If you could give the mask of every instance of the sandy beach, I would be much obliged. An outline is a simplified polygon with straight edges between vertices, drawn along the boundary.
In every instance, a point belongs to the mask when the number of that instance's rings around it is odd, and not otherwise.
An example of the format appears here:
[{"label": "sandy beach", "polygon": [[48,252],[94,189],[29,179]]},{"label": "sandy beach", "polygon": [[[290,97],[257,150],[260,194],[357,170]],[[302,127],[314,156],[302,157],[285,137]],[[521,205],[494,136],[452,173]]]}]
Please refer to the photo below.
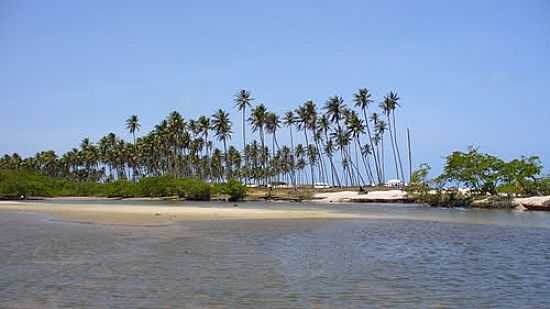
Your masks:
[{"label": "sandy beach", "polygon": [[339,202],[398,202],[403,201],[408,199],[407,192],[400,190],[389,190],[385,191],[373,191],[366,193],[361,193],[357,191],[344,191],[336,192],[316,193],[314,196],[314,200],[320,202],[328,203]]},{"label": "sandy beach", "polygon": [[36,202],[0,201],[0,212],[24,212],[44,214],[70,221],[109,224],[163,225],[185,220],[239,220],[262,219],[322,219],[337,218],[346,219],[367,217],[362,215],[338,213],[327,209],[302,210],[250,209],[229,206],[227,207],[206,207],[184,205],[180,207],[153,205],[142,206],[132,205],[125,205],[77,204],[52,204]]}]

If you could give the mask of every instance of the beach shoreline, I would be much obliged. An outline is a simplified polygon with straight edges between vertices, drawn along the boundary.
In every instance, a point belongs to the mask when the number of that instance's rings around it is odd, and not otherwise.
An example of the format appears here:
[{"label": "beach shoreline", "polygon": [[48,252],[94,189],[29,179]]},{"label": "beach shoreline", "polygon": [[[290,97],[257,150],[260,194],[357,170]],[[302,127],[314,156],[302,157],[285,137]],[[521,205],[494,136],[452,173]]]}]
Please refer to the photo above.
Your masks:
[{"label": "beach shoreline", "polygon": [[0,212],[19,212],[51,215],[68,221],[107,224],[150,225],[162,225],[185,221],[218,220],[250,220],[273,219],[342,219],[369,218],[364,215],[340,213],[323,208],[315,209],[280,209],[240,208],[231,203],[224,207],[214,206],[196,206],[182,205],[177,207],[158,205],[113,205],[89,204],[52,204],[40,202],[10,201],[0,201]]}]

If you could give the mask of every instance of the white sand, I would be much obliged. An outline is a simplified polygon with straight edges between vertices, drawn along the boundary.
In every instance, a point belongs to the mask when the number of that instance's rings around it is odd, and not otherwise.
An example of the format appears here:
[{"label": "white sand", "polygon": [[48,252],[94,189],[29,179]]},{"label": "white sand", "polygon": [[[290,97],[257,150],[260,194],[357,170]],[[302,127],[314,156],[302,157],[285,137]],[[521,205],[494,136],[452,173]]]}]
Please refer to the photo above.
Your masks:
[{"label": "white sand", "polygon": [[400,190],[388,190],[386,191],[371,191],[366,194],[355,191],[343,191],[337,192],[317,193],[314,195],[315,201],[330,203],[335,202],[350,202],[359,201],[368,202],[369,199],[374,201],[379,200],[389,201],[388,202],[406,199],[407,197],[407,192]]},{"label": "white sand", "polygon": [[166,224],[189,220],[236,220],[259,219],[320,219],[339,218],[343,219],[360,218],[367,218],[363,215],[338,213],[327,209],[295,210],[259,209],[252,209],[233,207],[210,207],[188,206],[184,205],[177,207],[152,205],[142,206],[127,205],[61,204],[43,203],[35,202],[31,203],[16,201],[1,201],[0,206],[0,212],[23,212],[38,213],[56,216],[69,221],[101,223],[108,224],[144,224],[149,225]]}]

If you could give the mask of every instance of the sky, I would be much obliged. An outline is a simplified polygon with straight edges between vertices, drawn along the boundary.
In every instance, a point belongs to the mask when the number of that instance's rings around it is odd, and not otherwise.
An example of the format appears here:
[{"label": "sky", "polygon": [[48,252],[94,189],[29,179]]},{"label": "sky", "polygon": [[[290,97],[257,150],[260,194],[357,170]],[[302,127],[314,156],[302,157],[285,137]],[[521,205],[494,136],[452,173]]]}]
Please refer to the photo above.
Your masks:
[{"label": "sky", "polygon": [[[312,98],[320,107],[331,95],[341,95],[348,104],[357,88],[369,88],[378,102],[391,90],[399,91],[401,107],[397,112],[398,137],[404,143],[406,128],[411,128],[413,163],[427,162],[439,171],[446,155],[455,150],[465,150],[470,145],[508,160],[523,155],[539,155],[550,172],[550,31],[550,0],[507,1],[201,1],[78,1],[0,0],[0,154],[15,152],[27,156],[49,148],[61,153],[77,145],[86,137],[96,140],[109,132],[131,139],[123,124],[130,114],[138,114],[142,124],[140,135],[150,130],[170,112],[177,109],[187,119],[210,114],[220,108],[232,113],[234,124],[233,144],[241,145],[241,118],[231,99],[241,87],[250,90],[258,103],[264,103],[270,110],[282,113]],[[282,130],[282,141],[288,133]]]}]

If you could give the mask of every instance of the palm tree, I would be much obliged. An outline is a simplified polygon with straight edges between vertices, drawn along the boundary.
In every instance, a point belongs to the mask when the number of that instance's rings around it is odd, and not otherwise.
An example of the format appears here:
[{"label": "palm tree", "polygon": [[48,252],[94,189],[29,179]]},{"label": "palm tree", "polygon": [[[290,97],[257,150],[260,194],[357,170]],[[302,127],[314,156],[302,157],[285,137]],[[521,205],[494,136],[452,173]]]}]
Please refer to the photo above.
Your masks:
[{"label": "palm tree", "polygon": [[378,158],[379,156],[381,167],[381,173],[382,179],[385,183],[385,175],[384,142],[384,135],[387,128],[385,122],[379,119],[377,113],[373,113],[371,117],[373,121],[375,130],[375,136],[374,141],[377,148],[376,151],[379,151]]},{"label": "palm tree", "polygon": [[134,114],[135,115],[131,115],[126,121],[126,127],[132,135],[133,136],[133,140],[134,146],[136,142],[135,133],[135,132],[139,130],[141,126],[139,122],[138,116]]},{"label": "palm tree", "polygon": [[[363,88],[358,90],[358,92],[354,94],[354,98],[355,106],[361,109],[363,113],[365,123],[365,127],[367,131],[369,142],[371,149],[374,149],[374,144],[372,135],[367,115],[369,105],[370,105],[375,101],[371,99],[372,96],[367,88]],[[377,175],[378,183],[381,183],[380,170],[378,159],[376,152],[372,153],[375,163],[376,171]]]},{"label": "palm tree", "polygon": [[[134,158],[137,157],[136,147],[136,142],[135,131],[139,131],[140,127],[139,120],[137,115],[133,114],[126,121],[126,127],[132,135],[133,137],[133,154]],[[132,174],[134,181],[136,175]]]},{"label": "palm tree", "polygon": [[214,131],[216,136],[219,140],[223,142],[224,150],[224,155],[225,167],[228,168],[227,144],[227,140],[231,138],[232,131],[231,128],[232,124],[229,118],[229,114],[221,109],[220,108],[217,112],[212,115],[212,128]]},{"label": "palm tree", "polygon": [[330,129],[330,121],[326,115],[322,115],[318,121],[318,128],[319,134],[323,134],[325,142],[323,149],[327,157],[328,157],[331,169],[331,180],[333,185],[337,183],[339,187],[341,185],[338,174],[333,162],[334,145],[332,141],[329,137],[328,133]]},{"label": "palm tree", "polygon": [[351,186],[354,184],[352,172],[349,166],[349,159],[346,154],[346,148],[349,144],[351,139],[351,135],[350,131],[342,129],[341,127],[337,127],[334,132],[330,133],[337,147],[340,151],[342,161],[342,165],[344,172],[347,170]]},{"label": "palm tree", "polygon": [[268,112],[266,116],[265,126],[267,133],[272,134],[272,152],[274,157],[275,155],[275,149],[279,150],[279,146],[277,140],[277,131],[280,127],[281,125],[281,121],[279,117],[276,113],[270,112]]},{"label": "palm tree", "polygon": [[[315,109],[315,103],[311,100],[307,100],[303,105],[296,109],[298,130],[303,130],[306,143],[306,149],[309,149],[308,129],[312,129],[312,124],[316,116],[314,115]],[[311,175],[311,186],[313,187],[315,183],[314,172],[314,168],[312,162],[309,162]]]},{"label": "palm tree", "polygon": [[290,134],[290,141],[291,145],[290,152],[290,163],[292,175],[292,181],[295,188],[296,188],[296,177],[294,168],[295,166],[295,155],[294,144],[293,131],[292,129],[296,122],[296,117],[293,111],[287,111],[284,116],[283,119],[283,124],[287,127],[289,128]]},{"label": "palm tree", "polygon": [[391,104],[392,110],[391,108],[394,137],[394,142],[397,154],[397,158],[398,158],[401,176],[402,180],[405,181],[404,171],[402,162],[400,154],[399,146],[397,140],[397,133],[396,120],[395,111],[400,105],[398,101],[400,100],[400,99],[396,92],[391,91],[389,95],[390,100],[394,103]]},{"label": "palm tree", "polygon": [[[346,125],[351,134],[351,137],[356,141],[355,148],[355,153],[356,161],[358,161],[358,151],[363,149],[360,141],[360,137],[365,131],[365,126],[355,111],[351,111],[350,115],[346,120]],[[372,173],[366,157],[364,156],[362,151],[361,152],[361,156],[364,167],[367,174],[372,185],[374,181],[372,177]],[[359,170],[358,172],[359,176],[360,174]]]},{"label": "palm tree", "polygon": [[[210,151],[211,143],[210,144],[208,139],[209,133],[209,131],[211,127],[210,118],[207,117],[203,115],[198,118],[198,129],[204,141],[203,142],[206,154],[205,155],[207,160],[210,155]],[[210,178],[210,166],[208,163],[208,172]]]},{"label": "palm tree", "polygon": [[326,111],[328,117],[331,122],[337,124],[338,127],[340,127],[340,120],[343,119],[344,115],[346,112],[346,106],[345,106],[343,98],[338,96],[331,96],[326,102],[324,108]]},{"label": "palm tree", "polygon": [[399,105],[398,102],[399,98],[396,93],[390,92],[390,94],[384,97],[384,100],[380,104],[380,106],[387,118],[388,125],[392,147],[395,166],[396,175],[397,179],[401,179],[402,173],[402,169],[398,168],[402,165],[400,161],[400,156],[398,153],[396,136],[395,127],[395,121],[392,129],[392,122],[390,121],[390,117],[395,109]]},{"label": "palm tree", "polygon": [[[346,148],[349,143],[344,143],[346,136],[349,132],[345,132],[342,128],[340,121],[344,118],[347,112],[347,108],[342,97],[338,96],[331,96],[326,102],[324,108],[326,112],[327,116],[332,123],[336,124],[336,131],[331,135],[334,139],[336,144],[339,148],[341,156],[341,163],[344,171],[344,173],[349,162],[345,157]],[[348,170],[349,174],[352,171]],[[350,182],[352,177],[350,176]]]},{"label": "palm tree", "polygon": [[243,145],[243,150],[246,145],[246,131],[245,126],[246,112],[246,108],[251,106],[251,102],[255,99],[251,97],[251,93],[245,89],[241,89],[234,97],[234,101],[236,106],[238,110],[242,112],[242,123]]},{"label": "palm tree", "polygon": [[176,111],[172,111],[168,116],[165,126],[166,135],[171,142],[173,149],[172,170],[172,174],[176,177],[178,176],[178,172],[180,172],[180,166],[178,158],[180,150],[180,145],[183,134],[184,136],[184,131],[187,124],[181,114]]},{"label": "palm tree", "polygon": [[296,167],[298,171],[302,171],[304,169],[305,165],[305,161],[304,157],[306,152],[306,148],[301,144],[297,144],[295,149],[296,163]]},{"label": "palm tree", "polygon": [[[266,170],[266,165],[265,144],[265,136],[264,131],[267,119],[267,115],[268,113],[265,105],[261,104],[252,109],[251,114],[248,120],[251,122],[252,128],[254,132],[259,132],[261,144],[260,156],[262,163],[262,167],[264,176],[266,175],[265,168]],[[266,183],[268,179],[264,179]]]}]

